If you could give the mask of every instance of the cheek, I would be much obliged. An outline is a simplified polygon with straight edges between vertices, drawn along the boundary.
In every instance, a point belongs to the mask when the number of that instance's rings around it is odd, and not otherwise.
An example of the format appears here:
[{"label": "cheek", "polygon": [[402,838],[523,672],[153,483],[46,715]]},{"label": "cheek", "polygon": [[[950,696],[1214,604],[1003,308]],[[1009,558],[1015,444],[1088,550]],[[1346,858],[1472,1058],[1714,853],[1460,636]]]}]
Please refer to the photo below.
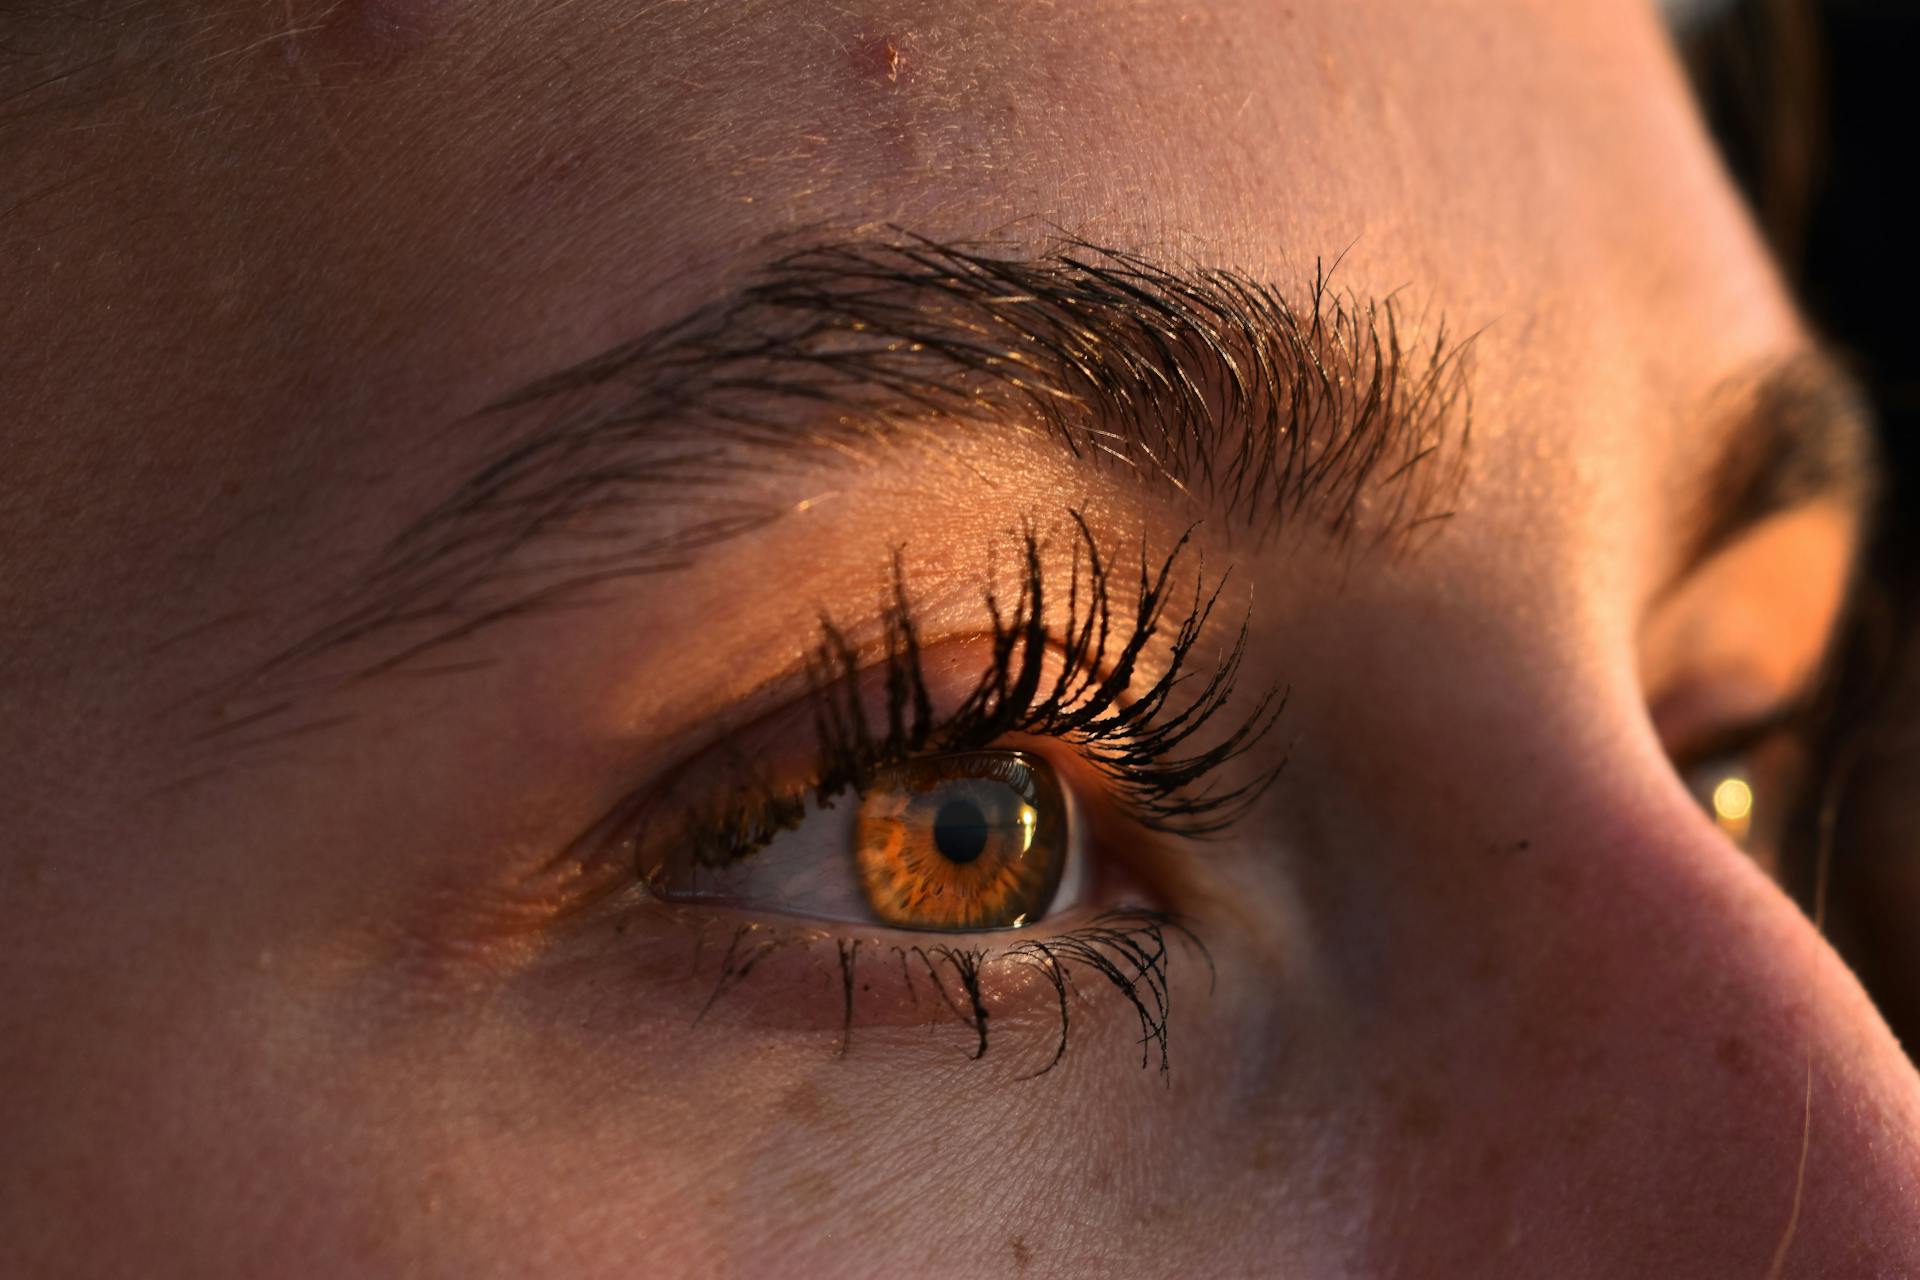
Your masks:
[{"label": "cheek", "polygon": [[[1119,1240],[1165,1275],[1180,1265],[1152,1253],[1152,1237],[1173,1234],[1201,1204],[1175,1174],[1193,1133],[1182,1123],[1192,1084],[1171,1093],[1155,1071],[1142,1071],[1129,1019],[1088,1010],[1090,1037],[1053,1073],[1027,1080],[1034,1063],[1004,1049],[1019,1036],[1018,1016],[984,1061],[970,1060],[971,1038],[951,1020],[907,1029],[858,1028],[844,1051],[835,1033],[781,1035],[726,1021],[585,1028],[554,990],[531,989],[436,1019],[405,1022],[405,1034],[361,1047],[330,1087],[356,1096],[352,1131],[309,1134],[308,1161],[324,1170],[324,1203],[352,1219],[380,1217],[388,1257],[432,1258],[442,1268],[448,1245],[469,1250],[476,1269],[544,1270],[558,1256],[576,1273],[846,1275],[850,1250],[875,1274],[1010,1274],[1021,1250],[1036,1260],[1105,1257]],[[379,1206],[418,1206],[431,1199],[433,1214],[384,1213]],[[1157,1217],[1156,1231],[1142,1232],[1141,1213]],[[1204,1000],[1204,980],[1180,995]]]}]

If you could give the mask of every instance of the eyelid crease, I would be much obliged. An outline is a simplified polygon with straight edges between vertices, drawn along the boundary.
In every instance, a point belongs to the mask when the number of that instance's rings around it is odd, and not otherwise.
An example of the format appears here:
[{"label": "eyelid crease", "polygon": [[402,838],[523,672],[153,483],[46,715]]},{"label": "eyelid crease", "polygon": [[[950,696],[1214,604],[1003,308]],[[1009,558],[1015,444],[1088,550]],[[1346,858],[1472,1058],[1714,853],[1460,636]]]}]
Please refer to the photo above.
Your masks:
[{"label": "eyelid crease", "polygon": [[1755,719],[1737,724],[1715,727],[1669,744],[1668,752],[1676,770],[1682,772],[1718,757],[1739,755],[1777,734],[1790,733],[1800,736],[1810,736],[1814,728],[1815,694],[1802,690],[1791,702]]}]

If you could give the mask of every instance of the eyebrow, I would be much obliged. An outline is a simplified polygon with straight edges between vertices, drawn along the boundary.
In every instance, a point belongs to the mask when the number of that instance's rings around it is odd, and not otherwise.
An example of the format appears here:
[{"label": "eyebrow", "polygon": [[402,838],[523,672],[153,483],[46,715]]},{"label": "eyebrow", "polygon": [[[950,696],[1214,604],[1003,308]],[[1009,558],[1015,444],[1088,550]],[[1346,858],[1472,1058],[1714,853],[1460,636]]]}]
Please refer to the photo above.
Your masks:
[{"label": "eyebrow", "polygon": [[1709,398],[1731,422],[1710,465],[1696,506],[1690,514],[1677,570],[1667,581],[1676,585],[1758,523],[1785,511],[1826,502],[1866,516],[1873,512],[1881,493],[1881,468],[1872,417],[1863,389],[1831,356],[1816,349],[1777,359],[1727,381]]},{"label": "eyebrow", "polygon": [[938,242],[895,230],[876,237],[818,240],[775,253],[736,289],[647,334],[502,396],[473,419],[475,427],[510,425],[484,464],[391,543],[342,609],[270,665],[264,676],[388,632],[403,638],[354,670],[360,676],[394,668],[512,616],[569,602],[607,582],[686,568],[705,547],[765,527],[793,507],[750,492],[752,480],[811,474],[822,462],[873,457],[898,439],[1006,429],[1049,441],[1084,462],[1189,496],[1264,536],[1300,523],[1362,548],[1398,547],[1445,518],[1464,476],[1471,409],[1464,351],[1440,320],[1406,319],[1396,298],[1368,299],[1335,289],[1323,267],[1297,296],[1239,271],[1171,265],[1070,237],[1041,253]]}]

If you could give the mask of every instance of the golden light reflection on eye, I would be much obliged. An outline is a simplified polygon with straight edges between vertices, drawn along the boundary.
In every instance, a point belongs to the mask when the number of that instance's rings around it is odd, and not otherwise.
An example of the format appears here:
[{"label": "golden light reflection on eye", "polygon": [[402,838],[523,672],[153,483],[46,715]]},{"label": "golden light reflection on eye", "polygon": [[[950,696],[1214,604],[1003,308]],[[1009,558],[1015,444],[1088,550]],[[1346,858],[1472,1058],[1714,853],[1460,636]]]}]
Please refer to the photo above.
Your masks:
[{"label": "golden light reflection on eye", "polygon": [[922,930],[963,930],[1019,927],[1044,913],[1058,886],[1068,850],[1064,795],[1050,768],[1035,756],[1009,751],[986,751],[922,760],[883,772],[863,796],[854,826],[855,856],[861,890],[875,916],[891,925]]},{"label": "golden light reflection on eye", "polygon": [[1744,843],[1750,831],[1754,804],[1754,793],[1748,781],[1737,774],[1731,774],[1719,780],[1712,790],[1710,802],[1713,815],[1719,828],[1737,843]]}]

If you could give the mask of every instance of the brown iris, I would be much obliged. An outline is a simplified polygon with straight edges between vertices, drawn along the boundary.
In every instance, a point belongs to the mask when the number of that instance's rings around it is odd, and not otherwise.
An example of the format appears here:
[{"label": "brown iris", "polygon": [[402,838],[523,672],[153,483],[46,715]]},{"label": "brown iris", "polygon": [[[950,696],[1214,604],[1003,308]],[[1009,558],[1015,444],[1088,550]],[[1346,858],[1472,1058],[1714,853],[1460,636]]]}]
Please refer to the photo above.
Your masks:
[{"label": "brown iris", "polygon": [[1060,881],[1068,849],[1064,796],[1049,767],[1035,756],[1009,751],[989,751],[928,758],[882,772],[862,799],[855,823],[856,860],[862,891],[876,916],[890,925],[921,930],[974,930],[1014,927],[1038,917],[1046,909]]}]

